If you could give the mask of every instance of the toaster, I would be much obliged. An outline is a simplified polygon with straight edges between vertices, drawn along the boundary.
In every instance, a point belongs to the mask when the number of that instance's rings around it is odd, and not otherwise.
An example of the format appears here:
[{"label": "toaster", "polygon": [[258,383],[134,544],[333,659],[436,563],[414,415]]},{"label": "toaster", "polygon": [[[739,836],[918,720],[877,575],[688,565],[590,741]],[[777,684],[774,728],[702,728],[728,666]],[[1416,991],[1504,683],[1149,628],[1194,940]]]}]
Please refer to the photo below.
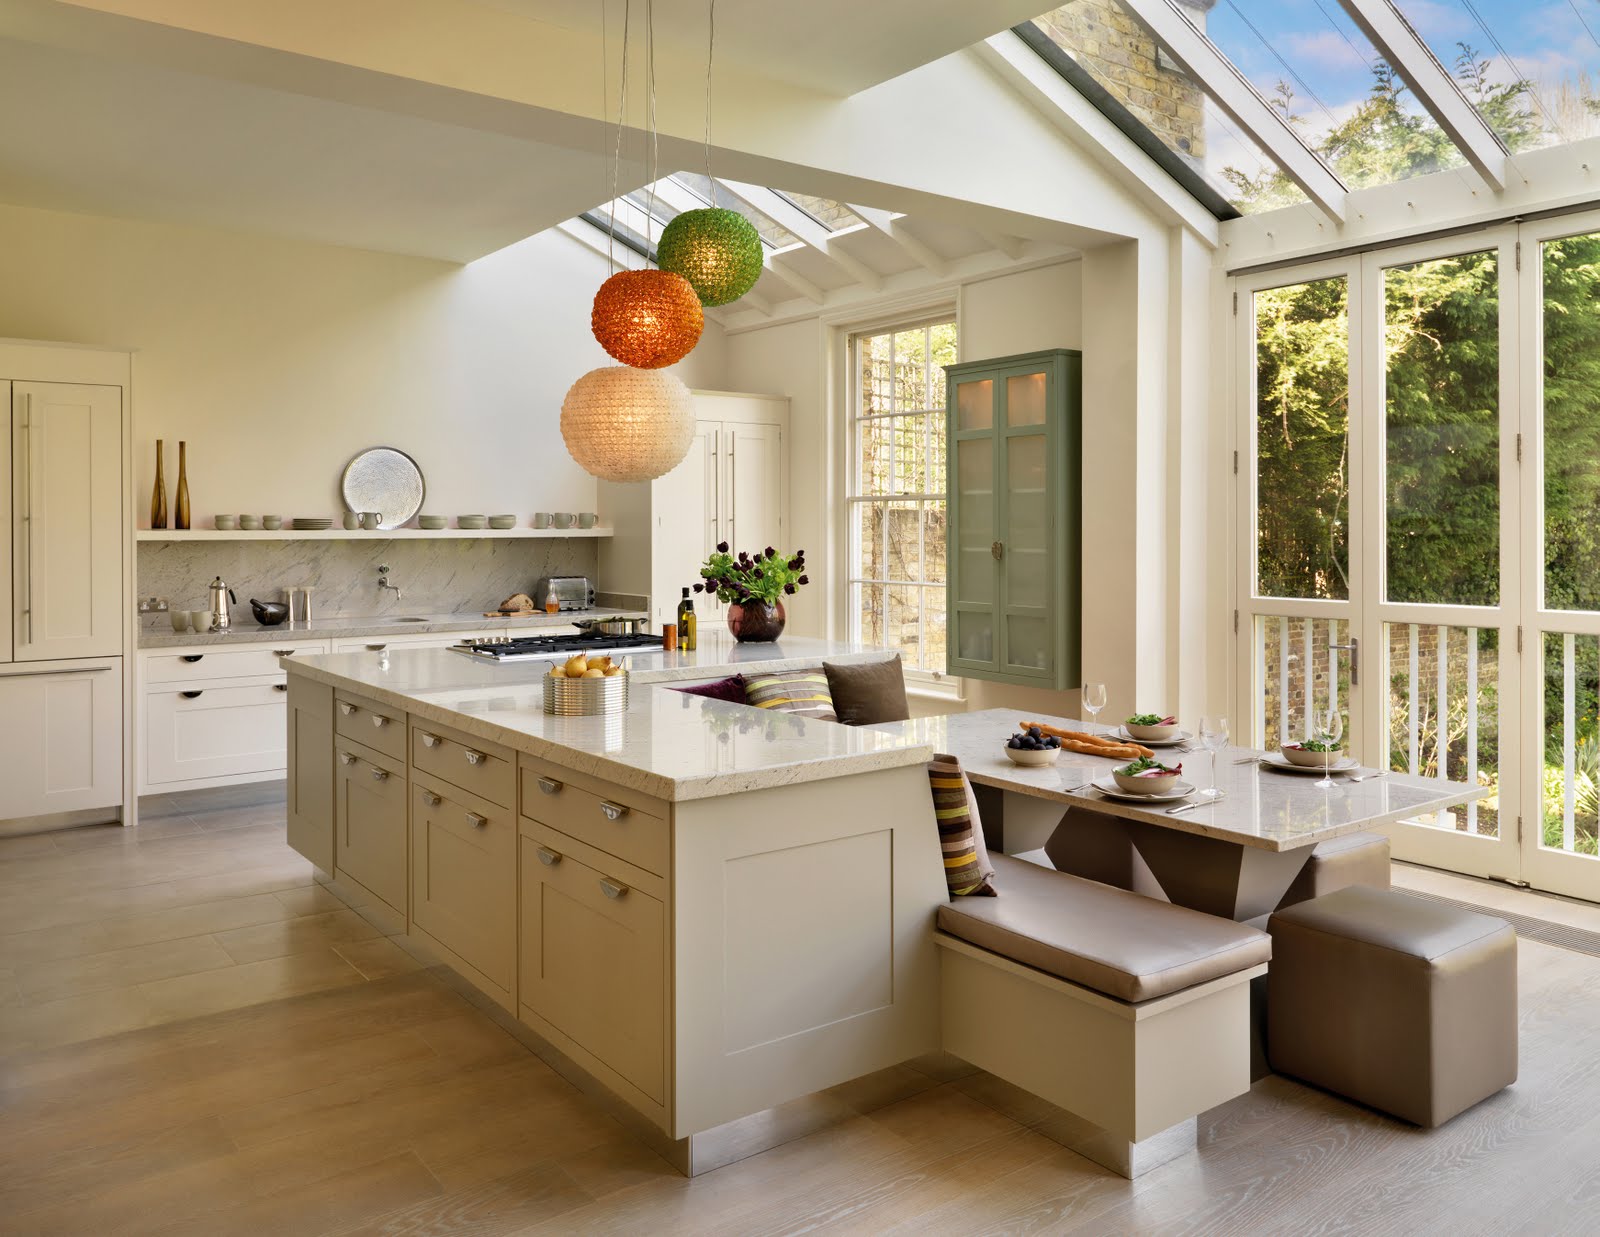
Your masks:
[{"label": "toaster", "polygon": [[547,610],[550,599],[554,598],[560,610],[586,610],[593,607],[595,600],[595,590],[589,578],[581,577],[548,577],[539,580],[534,591],[535,607]]}]

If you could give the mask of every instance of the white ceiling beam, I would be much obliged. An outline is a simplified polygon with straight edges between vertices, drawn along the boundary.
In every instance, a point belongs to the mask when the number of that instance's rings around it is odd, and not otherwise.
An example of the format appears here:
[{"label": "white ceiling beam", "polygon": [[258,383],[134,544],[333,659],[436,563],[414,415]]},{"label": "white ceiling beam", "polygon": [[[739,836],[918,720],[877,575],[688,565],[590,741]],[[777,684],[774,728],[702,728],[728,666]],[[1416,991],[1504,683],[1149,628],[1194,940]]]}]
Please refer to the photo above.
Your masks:
[{"label": "white ceiling beam", "polygon": [[1282,169],[1319,209],[1334,220],[1343,223],[1348,190],[1326,164],[1302,141],[1284,114],[1267,102],[1220,51],[1168,0],[1122,0],[1123,5],[1152,35],[1161,47]]},{"label": "white ceiling beam", "polygon": [[935,275],[942,277],[948,272],[948,262],[904,227],[899,218],[888,211],[849,203],[850,208],[874,229],[894,242],[905,253],[922,267]]},{"label": "white ceiling beam", "polygon": [[793,270],[787,263],[783,262],[783,255],[775,255],[769,252],[764,255],[764,263],[766,272],[801,296],[817,305],[823,305],[827,298],[826,292],[816,284]]},{"label": "white ceiling beam", "polygon": [[1456,79],[1441,63],[1391,0],[1341,0],[1342,6],[1386,60],[1398,71],[1408,86],[1481,177],[1497,191],[1504,189],[1507,151],[1502,142],[1463,93]]},{"label": "white ceiling beam", "polygon": [[718,182],[749,206],[770,218],[795,236],[810,248],[822,254],[853,279],[875,291],[882,289],[882,275],[858,259],[838,247],[831,231],[772,189],[719,178]]},{"label": "white ceiling beam", "polygon": [[1021,237],[988,229],[977,229],[978,233],[990,247],[1002,253],[1013,261],[1022,258],[1027,242]]}]

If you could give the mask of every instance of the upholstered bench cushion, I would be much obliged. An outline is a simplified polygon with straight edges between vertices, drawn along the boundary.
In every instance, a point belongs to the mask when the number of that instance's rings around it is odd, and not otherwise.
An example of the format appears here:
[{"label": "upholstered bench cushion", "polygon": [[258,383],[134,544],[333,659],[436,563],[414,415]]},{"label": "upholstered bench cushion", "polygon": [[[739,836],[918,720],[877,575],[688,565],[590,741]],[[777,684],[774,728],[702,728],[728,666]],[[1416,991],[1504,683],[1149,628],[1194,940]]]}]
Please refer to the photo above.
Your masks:
[{"label": "upholstered bench cushion", "polygon": [[1262,932],[1233,922],[1090,881],[995,853],[997,898],[962,898],[937,908],[939,929],[1006,958],[1127,1002],[1143,1002],[1269,961],[1271,940]]}]

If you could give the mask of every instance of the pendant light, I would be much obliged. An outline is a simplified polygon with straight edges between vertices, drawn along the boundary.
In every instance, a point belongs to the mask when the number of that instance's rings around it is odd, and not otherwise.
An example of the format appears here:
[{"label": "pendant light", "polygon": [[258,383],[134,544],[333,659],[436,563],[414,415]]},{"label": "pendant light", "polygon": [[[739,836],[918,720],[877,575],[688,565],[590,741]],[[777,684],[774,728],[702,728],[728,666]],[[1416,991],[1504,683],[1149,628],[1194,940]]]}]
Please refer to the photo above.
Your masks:
[{"label": "pendant light", "polygon": [[[662,270],[678,273],[688,281],[705,307],[718,306],[734,302],[751,290],[761,275],[764,261],[762,242],[756,229],[741,213],[713,206],[679,213],[664,228],[658,246],[658,264]],[[710,156],[711,90],[715,37],[715,0],[709,0],[705,127],[706,177],[711,195],[715,193]]]}]

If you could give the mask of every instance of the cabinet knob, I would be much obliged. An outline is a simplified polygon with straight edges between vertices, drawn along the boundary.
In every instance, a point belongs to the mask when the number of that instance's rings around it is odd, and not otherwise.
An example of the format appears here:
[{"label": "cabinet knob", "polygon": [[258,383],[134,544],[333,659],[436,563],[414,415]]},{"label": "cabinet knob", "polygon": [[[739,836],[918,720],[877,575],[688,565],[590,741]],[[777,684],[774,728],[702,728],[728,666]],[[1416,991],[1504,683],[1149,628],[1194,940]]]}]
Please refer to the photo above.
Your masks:
[{"label": "cabinet knob", "polygon": [[386,770],[379,768],[373,768],[372,775],[374,780],[381,783],[387,780],[390,775]]},{"label": "cabinet knob", "polygon": [[548,867],[553,867],[561,861],[562,857],[559,853],[540,845],[536,851],[536,855],[541,864]]},{"label": "cabinet knob", "polygon": [[350,702],[342,701],[338,704],[343,715],[349,716],[358,711],[358,706]]},{"label": "cabinet knob", "polygon": [[482,829],[488,824],[488,817],[472,812],[466,812],[466,818],[469,824],[475,829]]},{"label": "cabinet knob", "polygon": [[481,764],[485,758],[484,753],[469,749],[463,749],[464,754],[469,764],[475,766]]},{"label": "cabinet knob", "polygon": [[418,732],[421,741],[426,748],[433,748],[439,746],[440,740],[438,736],[424,732]]},{"label": "cabinet knob", "polygon": [[184,691],[180,693],[183,698],[191,700],[196,699],[203,695],[203,688],[202,690]]},{"label": "cabinet knob", "polygon": [[547,776],[540,776],[537,780],[537,785],[542,792],[548,795],[558,794],[563,788],[563,783]]},{"label": "cabinet knob", "polygon": [[437,807],[442,801],[442,797],[434,792],[423,790],[421,793],[426,803],[431,807]]},{"label": "cabinet knob", "polygon": [[610,820],[614,822],[622,818],[629,810],[625,805],[621,805],[608,801],[602,801],[599,806],[603,814]]},{"label": "cabinet knob", "polygon": [[375,728],[380,729],[389,724],[391,720],[389,717],[379,714],[373,714],[372,719]]},{"label": "cabinet knob", "polygon": [[277,692],[284,693],[288,692],[288,684],[277,684],[273,685],[273,690]]},{"label": "cabinet knob", "polygon": [[348,766],[353,765],[356,761],[356,757],[351,753],[341,751],[339,754],[342,764]]},{"label": "cabinet knob", "polygon": [[994,559],[998,561],[1003,558],[1003,543],[998,540],[992,543],[991,552]]},{"label": "cabinet knob", "polygon": [[602,892],[609,898],[615,900],[620,899],[629,892],[629,887],[609,877],[604,877],[599,882]]},{"label": "cabinet knob", "polygon": [[204,655],[182,655],[180,660],[191,664],[200,662]]}]

